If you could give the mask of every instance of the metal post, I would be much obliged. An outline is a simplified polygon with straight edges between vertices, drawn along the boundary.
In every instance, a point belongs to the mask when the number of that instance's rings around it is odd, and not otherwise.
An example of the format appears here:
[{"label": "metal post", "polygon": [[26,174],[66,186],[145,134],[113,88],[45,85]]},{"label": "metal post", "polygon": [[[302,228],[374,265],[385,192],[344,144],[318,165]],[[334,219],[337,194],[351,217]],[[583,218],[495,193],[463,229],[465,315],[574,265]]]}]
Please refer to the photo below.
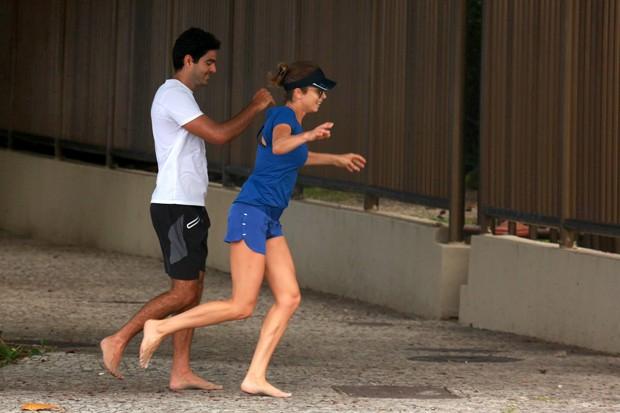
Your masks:
[{"label": "metal post", "polygon": [[234,182],[232,178],[230,173],[228,172],[228,168],[231,162],[231,154],[230,143],[224,146],[221,156],[221,167],[222,185],[226,187],[230,187],[234,186]]},{"label": "metal post", "polygon": [[[488,202],[489,194],[487,187],[487,179],[488,173],[485,168],[486,166],[483,161],[487,158],[483,154],[482,150],[486,136],[483,132],[483,125],[485,124],[486,102],[487,90],[486,82],[480,80],[479,95],[479,124],[478,135],[479,139],[478,180],[477,205],[477,219],[481,229],[481,234],[486,234],[488,233],[495,234],[495,220],[484,212]],[[481,41],[480,66],[480,79],[485,79],[486,73],[484,61],[487,52],[484,41]],[[484,23],[484,10],[485,6],[482,2],[482,28],[481,39],[485,39],[487,35],[490,36],[489,32],[488,25]]]},{"label": "metal post", "polygon": [[[113,160],[112,153],[114,132],[115,114],[116,102],[113,96],[110,100],[110,104],[108,107],[108,113],[110,121],[108,123],[108,132],[106,138],[106,144],[105,161],[106,167],[111,168],[113,167]],[[118,39],[118,20],[119,0],[116,0],[113,4],[113,21],[115,29],[112,41],[115,50],[114,57],[114,70],[112,70],[112,84],[116,86],[116,76],[117,68],[116,70]]]},{"label": "metal post", "polygon": [[66,2],[63,2],[62,10],[63,22],[60,41],[60,55],[62,56],[60,74],[60,83],[59,87],[60,97],[59,101],[60,113],[60,123],[59,127],[56,131],[54,138],[54,157],[58,160],[62,159],[62,150],[60,141],[61,137],[67,137],[65,113],[65,101],[66,97],[65,86],[65,67],[67,63],[66,60],[66,49],[65,39],[67,35],[67,6]]},{"label": "metal post", "polygon": [[[478,224],[480,228],[480,234],[485,234],[492,233],[491,226],[491,219],[484,214],[485,213],[480,212],[480,208],[479,206],[478,219]],[[480,198],[479,196],[478,205],[481,205]]]},{"label": "metal post", "polygon": [[517,235],[517,223],[514,221],[508,221],[508,234],[511,235]]},{"label": "metal post", "polygon": [[296,184],[293,190],[293,192],[291,196],[291,199],[298,200],[300,200],[304,198],[304,193],[303,195],[304,190],[304,186],[301,184]]},{"label": "metal post", "polygon": [[364,193],[364,210],[366,211],[374,209],[378,209],[379,205],[379,197],[373,194],[368,193]]},{"label": "metal post", "polygon": [[17,36],[18,24],[17,26],[18,17],[17,2],[13,2],[13,15],[11,16],[13,23],[13,29],[11,34],[10,47],[10,79],[9,86],[10,90],[8,103],[9,107],[9,124],[7,136],[7,145],[8,149],[13,149],[14,141],[13,137],[14,121],[13,122],[14,116],[13,117],[15,94],[16,74]]},{"label": "metal post", "polygon": [[555,228],[551,228],[549,234],[549,238],[552,243],[558,243],[559,239],[559,237],[558,230]]},{"label": "metal post", "polygon": [[564,30],[563,55],[564,56],[563,67],[563,96],[561,146],[561,188],[560,247],[565,248],[574,248],[576,239],[576,233],[566,228],[565,221],[572,216],[573,212],[574,192],[572,175],[574,166],[573,159],[573,105],[574,97],[573,93],[574,85],[573,73],[574,47],[573,31],[574,19],[574,2],[565,2]]},{"label": "metal post", "polygon": [[457,31],[458,52],[455,57],[455,65],[456,69],[453,86],[454,96],[452,111],[452,115],[451,158],[450,195],[449,242],[462,242],[464,238],[463,236],[464,216],[465,212],[464,203],[464,172],[463,149],[463,133],[464,105],[463,103],[464,95],[465,60],[467,24],[467,4],[466,0],[461,0],[456,3],[458,6],[457,17],[460,26]]}]

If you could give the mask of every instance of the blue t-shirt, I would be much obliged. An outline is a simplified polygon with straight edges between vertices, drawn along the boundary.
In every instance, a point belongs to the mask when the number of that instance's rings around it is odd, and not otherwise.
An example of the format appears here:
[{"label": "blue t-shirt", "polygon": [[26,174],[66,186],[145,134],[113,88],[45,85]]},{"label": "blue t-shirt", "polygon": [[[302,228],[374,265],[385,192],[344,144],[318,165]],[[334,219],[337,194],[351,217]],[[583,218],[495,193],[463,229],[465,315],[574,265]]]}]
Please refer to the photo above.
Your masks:
[{"label": "blue t-shirt", "polygon": [[252,205],[286,208],[294,188],[299,169],[305,164],[308,156],[308,149],[305,143],[288,153],[280,155],[274,154],[272,150],[272,136],[274,128],[282,123],[291,126],[291,135],[296,135],[303,132],[302,127],[297,120],[294,111],[286,106],[278,106],[268,110],[266,120],[261,131],[267,146],[262,146],[260,138],[257,149],[255,166],[250,176],[243,186],[240,193],[235,201]]}]

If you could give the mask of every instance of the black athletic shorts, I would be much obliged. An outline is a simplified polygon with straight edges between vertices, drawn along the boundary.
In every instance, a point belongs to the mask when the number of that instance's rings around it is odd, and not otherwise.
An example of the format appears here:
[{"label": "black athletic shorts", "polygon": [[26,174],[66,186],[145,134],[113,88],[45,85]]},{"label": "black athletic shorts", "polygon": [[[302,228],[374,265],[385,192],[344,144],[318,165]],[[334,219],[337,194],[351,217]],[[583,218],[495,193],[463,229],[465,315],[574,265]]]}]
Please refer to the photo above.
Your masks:
[{"label": "black athletic shorts", "polygon": [[210,221],[206,209],[200,206],[169,204],[158,204],[152,203],[150,209],[152,222],[160,242],[166,272],[172,279],[189,280],[195,280],[199,278],[199,272],[204,271],[208,252],[207,243],[208,230],[210,226]]}]

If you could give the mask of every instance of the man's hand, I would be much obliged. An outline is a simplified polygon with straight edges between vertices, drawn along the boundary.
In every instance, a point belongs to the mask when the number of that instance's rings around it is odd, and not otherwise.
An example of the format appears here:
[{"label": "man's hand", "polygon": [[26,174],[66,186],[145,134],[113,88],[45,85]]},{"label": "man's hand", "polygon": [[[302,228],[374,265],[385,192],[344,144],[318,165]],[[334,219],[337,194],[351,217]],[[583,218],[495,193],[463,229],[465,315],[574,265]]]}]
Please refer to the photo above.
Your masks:
[{"label": "man's hand", "polygon": [[275,103],[275,102],[270,92],[266,88],[262,88],[257,91],[252,99],[252,103],[261,111],[265,109],[270,105]]},{"label": "man's hand", "polygon": [[350,172],[360,172],[364,168],[366,163],[366,159],[360,155],[352,153],[338,155],[337,164],[338,167],[346,168]]},{"label": "man's hand", "polygon": [[272,95],[268,90],[263,88],[256,92],[250,104],[231,119],[223,123],[219,123],[212,120],[204,114],[182,126],[192,134],[203,139],[210,144],[224,144],[236,137],[248,127],[251,122],[261,111],[274,102]]}]

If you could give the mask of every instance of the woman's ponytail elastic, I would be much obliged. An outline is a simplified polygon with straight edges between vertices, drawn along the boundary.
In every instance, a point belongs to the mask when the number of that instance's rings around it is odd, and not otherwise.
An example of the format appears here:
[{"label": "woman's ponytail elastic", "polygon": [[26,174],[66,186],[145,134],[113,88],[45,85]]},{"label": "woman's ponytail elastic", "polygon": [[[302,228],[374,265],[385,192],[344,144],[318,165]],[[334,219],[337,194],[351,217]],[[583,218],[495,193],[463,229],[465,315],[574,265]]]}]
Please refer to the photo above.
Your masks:
[{"label": "woman's ponytail elastic", "polygon": [[278,70],[277,74],[273,77],[270,80],[273,85],[278,86],[282,86],[284,82],[284,80],[287,75],[289,71],[289,69],[288,65],[284,63],[280,63],[278,66]]}]

